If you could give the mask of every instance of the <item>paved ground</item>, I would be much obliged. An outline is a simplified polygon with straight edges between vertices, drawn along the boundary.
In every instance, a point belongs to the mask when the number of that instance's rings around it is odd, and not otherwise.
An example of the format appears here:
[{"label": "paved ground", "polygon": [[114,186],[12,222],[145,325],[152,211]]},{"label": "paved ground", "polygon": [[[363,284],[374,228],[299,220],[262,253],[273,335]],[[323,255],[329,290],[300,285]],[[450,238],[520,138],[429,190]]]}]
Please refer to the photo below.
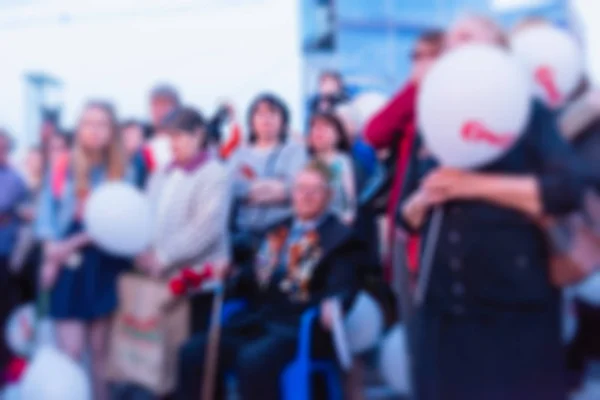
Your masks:
[{"label": "paved ground", "polygon": [[[600,400],[600,361],[589,366],[587,373],[588,377],[582,389],[577,393],[573,393],[570,400]],[[406,397],[403,397],[396,394],[390,389],[379,383],[373,382],[365,392],[365,398],[368,400],[406,400]],[[374,376],[370,379],[376,379]]]},{"label": "paved ground", "polygon": [[[371,366],[367,368],[365,380],[365,400],[406,400],[406,398],[396,394],[382,383],[374,364],[375,356],[372,354],[370,362]],[[587,374],[588,378],[580,391],[571,395],[571,400],[600,400],[600,362],[596,362],[588,366]],[[3,393],[0,392],[0,400],[27,400],[13,397],[8,397]],[[229,400],[239,400],[235,394],[235,390],[231,390]],[[140,397],[150,399],[153,397]]]},{"label": "paved ground", "polygon": [[581,391],[577,393],[572,396],[572,400],[600,400],[600,362],[596,362],[588,366],[588,370],[587,373],[588,377]]}]

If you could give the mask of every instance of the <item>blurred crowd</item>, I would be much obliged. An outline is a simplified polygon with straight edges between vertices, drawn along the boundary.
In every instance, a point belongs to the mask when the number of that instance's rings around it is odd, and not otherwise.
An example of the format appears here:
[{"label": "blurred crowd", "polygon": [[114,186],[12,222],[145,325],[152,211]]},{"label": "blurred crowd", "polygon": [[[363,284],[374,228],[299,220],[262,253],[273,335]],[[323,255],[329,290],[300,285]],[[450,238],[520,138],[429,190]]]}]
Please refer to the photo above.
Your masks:
[{"label": "blurred crowd", "polygon": [[[80,363],[87,356],[95,400],[135,398],[224,399],[234,389],[242,399],[287,399],[285,385],[302,382],[289,365],[300,368],[299,353],[311,360],[322,360],[347,379],[340,381],[344,398],[361,398],[368,378],[369,352],[396,323],[405,324],[410,368],[398,369],[397,374],[409,374],[414,399],[567,399],[567,393],[579,389],[588,360],[600,357],[600,304],[574,299],[568,304],[578,318],[577,332],[567,342],[563,339],[564,293],[570,285],[594,272],[599,237],[594,214],[600,93],[585,78],[558,110],[537,101],[522,140],[507,155],[476,172],[439,166],[419,135],[417,100],[421,83],[438,56],[472,42],[507,48],[510,36],[492,20],[474,15],[458,20],[447,32],[427,31],[416,42],[411,53],[411,77],[385,105],[365,118],[336,71],[324,71],[319,77],[318,92],[310,100],[305,135],[291,135],[289,106],[275,93],[260,93],[248,107],[246,117],[226,103],[211,117],[181,99],[176,87],[160,83],[148,95],[150,122],[120,119],[109,102],[89,101],[82,110],[75,130],[68,135],[50,121],[42,125],[41,146],[29,149],[21,166],[9,162],[13,143],[9,132],[0,130],[0,317],[4,325],[15,307],[26,302],[43,303],[44,312],[53,322],[57,346],[66,355]],[[137,371],[123,370],[113,347],[119,332],[113,322],[145,288],[145,281],[160,285],[187,304],[161,341],[172,342],[160,370],[143,372],[164,382],[125,379]],[[85,228],[85,203],[95,189],[108,181],[124,181],[145,193],[153,219],[151,248],[132,258],[113,255],[93,241]],[[341,317],[352,314],[362,295],[372,300],[382,315],[382,329],[375,341],[352,353],[349,366],[339,342]],[[587,218],[587,233],[594,241],[590,248],[580,246],[580,233],[567,230],[564,248],[594,265],[583,272],[581,266],[557,261],[547,235],[551,222],[581,211]],[[438,206],[446,210],[433,257],[428,289],[420,303],[413,300],[425,243],[432,225],[431,211]],[[151,332],[153,323],[141,309],[162,295],[159,288],[130,311],[141,315],[127,321],[139,335]],[[330,385],[316,378],[307,398],[321,399],[332,393]],[[0,347],[0,362],[9,369],[16,356],[6,342]],[[360,340],[364,326],[345,325],[349,342]],[[170,317],[182,310],[177,307],[156,312]],[[548,23],[532,19],[518,28]],[[129,344],[117,344],[124,355]]]}]

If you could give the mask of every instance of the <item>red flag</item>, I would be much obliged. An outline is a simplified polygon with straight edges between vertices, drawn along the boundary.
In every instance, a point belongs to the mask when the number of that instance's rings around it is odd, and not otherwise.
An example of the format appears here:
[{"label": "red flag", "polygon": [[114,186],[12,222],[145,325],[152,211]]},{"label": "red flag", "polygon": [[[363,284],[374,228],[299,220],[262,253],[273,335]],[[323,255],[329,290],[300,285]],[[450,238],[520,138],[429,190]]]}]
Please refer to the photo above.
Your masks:
[{"label": "red flag", "polygon": [[242,134],[240,126],[236,122],[232,127],[231,133],[226,141],[221,146],[219,152],[221,158],[225,160],[229,158],[242,142]]},{"label": "red flag", "polygon": [[69,155],[63,155],[55,161],[53,165],[51,165],[52,171],[52,190],[54,198],[61,198],[66,182],[70,160]]},{"label": "red flag", "polygon": [[147,145],[142,149],[142,156],[147,169],[150,173],[154,172],[156,168],[157,164],[152,152],[151,148]]}]

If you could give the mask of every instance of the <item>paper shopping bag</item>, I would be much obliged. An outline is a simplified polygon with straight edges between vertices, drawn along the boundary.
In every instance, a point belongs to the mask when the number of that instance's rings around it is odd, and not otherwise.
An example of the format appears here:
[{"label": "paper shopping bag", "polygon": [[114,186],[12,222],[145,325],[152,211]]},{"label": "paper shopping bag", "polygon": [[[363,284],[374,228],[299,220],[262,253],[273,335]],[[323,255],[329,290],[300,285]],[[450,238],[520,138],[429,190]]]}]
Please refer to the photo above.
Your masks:
[{"label": "paper shopping bag", "polygon": [[166,282],[134,274],[127,274],[120,278],[118,288],[120,305],[112,328],[109,364],[109,380],[137,384],[160,396],[170,393],[176,384],[178,350],[189,335],[189,306],[186,300],[174,300]]}]

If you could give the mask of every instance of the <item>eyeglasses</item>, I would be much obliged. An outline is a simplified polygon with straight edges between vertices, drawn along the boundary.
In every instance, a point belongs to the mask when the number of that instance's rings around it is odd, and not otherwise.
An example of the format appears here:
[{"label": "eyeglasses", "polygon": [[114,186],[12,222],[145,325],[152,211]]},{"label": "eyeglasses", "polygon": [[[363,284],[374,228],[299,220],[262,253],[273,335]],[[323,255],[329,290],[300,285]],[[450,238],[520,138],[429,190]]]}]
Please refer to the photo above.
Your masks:
[{"label": "eyeglasses", "polygon": [[317,186],[297,185],[292,188],[294,193],[312,196],[322,195],[323,194],[327,191],[327,187],[323,185]]},{"label": "eyeglasses", "polygon": [[416,50],[412,52],[411,51],[410,57],[411,61],[416,62],[427,59],[432,59],[437,57],[438,53],[437,52],[429,51],[422,51]]}]

